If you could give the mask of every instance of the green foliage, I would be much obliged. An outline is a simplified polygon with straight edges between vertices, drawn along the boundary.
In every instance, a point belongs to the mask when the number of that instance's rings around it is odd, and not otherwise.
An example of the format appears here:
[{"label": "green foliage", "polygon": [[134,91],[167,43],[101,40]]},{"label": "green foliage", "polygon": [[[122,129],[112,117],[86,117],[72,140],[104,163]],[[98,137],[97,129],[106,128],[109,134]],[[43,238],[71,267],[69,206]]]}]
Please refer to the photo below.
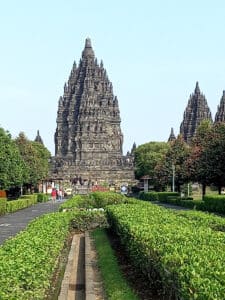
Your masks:
[{"label": "green foliage", "polygon": [[169,197],[174,197],[172,198],[177,197],[179,197],[179,193],[175,192],[158,192],[157,194],[158,196],[158,200],[161,202],[165,202],[165,203],[167,202]]},{"label": "green foliage", "polygon": [[100,269],[103,280],[104,289],[108,300],[135,300],[139,299],[134,293],[128,285],[126,280],[121,273],[115,254],[111,247],[110,243],[104,230],[98,229],[91,233],[94,240],[98,256],[98,265]]},{"label": "green foliage", "polygon": [[149,201],[156,201],[160,200],[158,198],[158,193],[156,192],[146,192],[143,191],[139,192],[139,199]]},{"label": "green foliage", "polygon": [[89,230],[96,228],[104,228],[108,227],[108,223],[104,211],[93,210],[89,211],[83,211],[81,210],[76,213],[75,217],[72,218],[71,223],[72,228],[76,229],[80,231],[84,231]]},{"label": "green foliage", "polygon": [[38,193],[37,196],[37,202],[47,202],[49,199],[49,195],[42,193]]},{"label": "green foliage", "polygon": [[205,206],[205,210],[209,211],[210,212],[214,212],[221,213],[225,214],[225,195],[218,195],[216,196],[210,195],[206,196],[205,195],[203,199]]},{"label": "green foliage", "polygon": [[6,212],[11,213],[16,211],[33,205],[37,203],[37,196],[35,195],[24,195],[19,199],[17,200],[7,201],[6,206]]},{"label": "green foliage", "polygon": [[153,281],[160,280],[163,286],[166,299],[181,299],[185,300],[194,299],[223,299],[225,292],[224,262],[225,258],[225,232],[218,231],[218,227],[224,229],[225,221],[223,218],[209,216],[203,217],[203,213],[183,212],[180,214],[157,206],[148,202],[139,201],[136,205],[120,205],[107,207],[108,220],[114,230],[119,236],[121,241],[128,253],[136,268],[139,268],[146,276],[146,280]]},{"label": "green foliage", "polygon": [[154,169],[156,165],[162,158],[165,154],[168,149],[169,145],[167,143],[163,142],[148,142],[150,143],[143,144],[136,148],[135,153],[135,173],[137,178],[139,178],[145,175],[149,175],[152,179],[154,176]]},{"label": "green foliage", "polygon": [[6,212],[6,205],[7,199],[5,198],[0,198],[0,215],[4,215]]},{"label": "green foliage", "polygon": [[88,209],[95,208],[103,208],[108,205],[113,204],[123,203],[129,201],[127,197],[123,195],[112,192],[93,192],[86,196],[77,195],[60,205],[59,211],[60,210],[61,211],[65,209],[82,208]]},{"label": "green foliage", "polygon": [[17,185],[21,185],[24,181],[25,167],[24,163],[17,146],[13,140],[12,141],[11,135],[2,128],[0,128],[0,189],[7,189],[11,186]]},{"label": "green foliage", "polygon": [[180,186],[186,182],[188,177],[187,175],[187,171],[185,167],[185,163],[187,158],[189,154],[190,149],[188,145],[183,140],[182,136],[178,136],[177,139],[170,143],[169,144],[169,148],[165,155],[158,163],[155,168],[155,180],[157,184],[159,190],[165,190],[165,187],[168,185],[172,186],[172,165],[176,166],[175,167],[175,182],[176,190],[180,192]]},{"label": "green foliage", "polygon": [[50,152],[41,144],[36,142],[30,141],[27,139],[24,133],[20,133],[16,140],[15,140],[18,147],[21,155],[23,159],[25,166],[26,173],[25,180],[26,184],[36,185],[38,182],[46,177],[48,173],[49,167]]},{"label": "green foliage", "polygon": [[7,241],[0,248],[0,268],[1,272],[0,281],[0,299],[5,300],[15,299],[20,300],[40,299],[41,300],[45,299],[45,294],[50,285],[52,276],[57,263],[57,259],[67,237],[71,214],[66,214],[57,213],[45,215],[30,223],[26,230],[20,233],[14,238]]}]

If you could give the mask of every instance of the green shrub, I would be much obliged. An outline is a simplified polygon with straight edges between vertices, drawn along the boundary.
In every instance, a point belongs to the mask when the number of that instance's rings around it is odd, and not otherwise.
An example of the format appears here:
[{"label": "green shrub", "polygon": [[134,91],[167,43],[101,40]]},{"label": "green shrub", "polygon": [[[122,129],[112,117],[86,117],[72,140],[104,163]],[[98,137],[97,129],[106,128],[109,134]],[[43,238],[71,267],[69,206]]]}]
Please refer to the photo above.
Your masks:
[{"label": "green shrub", "polygon": [[158,201],[158,193],[156,192],[146,192],[143,191],[139,192],[139,199],[149,201]]},{"label": "green shrub", "polygon": [[4,215],[6,212],[6,207],[7,199],[5,198],[0,198],[0,215]]},{"label": "green shrub", "polygon": [[165,202],[166,204],[168,197],[174,196],[172,197],[179,197],[179,193],[175,192],[159,192],[157,193],[158,195],[158,200],[161,202]]},{"label": "green shrub", "polygon": [[17,200],[7,201],[6,206],[6,211],[9,213],[14,212],[21,209],[25,208],[37,203],[37,195],[33,195],[35,194],[31,195],[24,195],[20,197],[21,198]]},{"label": "green shrub", "polygon": [[0,299],[5,299],[28,300],[32,299],[41,300],[45,299],[46,292],[49,288],[59,255],[62,249],[68,233],[69,224],[71,219],[71,214],[54,213],[56,214],[48,214],[41,217],[30,223],[25,231],[21,232],[15,237],[5,242],[0,248],[0,268],[1,272],[0,281]]},{"label": "green shrub", "polygon": [[37,196],[37,202],[47,202],[49,199],[49,195],[42,193],[38,193]]},{"label": "green shrub", "polygon": [[225,220],[219,217],[215,218],[208,215],[204,218],[203,213],[190,211],[190,218],[187,210],[183,216],[150,203],[140,201],[135,205],[120,205],[107,207],[107,214],[110,225],[118,235],[128,254],[135,267],[140,269],[146,277],[149,282],[161,282],[164,288],[165,299],[181,299],[185,300],[194,299],[200,300],[207,299],[224,299],[225,291],[224,262],[225,258],[225,244],[224,246],[225,233],[218,230],[214,225],[219,224],[221,228],[225,229]]},{"label": "green shrub", "polygon": [[208,196],[204,196],[203,200],[205,205],[205,209],[210,212],[225,213],[225,195],[218,195],[212,196],[214,195],[210,195]]},{"label": "green shrub", "polygon": [[112,192],[93,192],[86,196],[77,195],[60,205],[59,210],[59,211],[63,211],[65,209],[70,210],[68,209],[81,208],[89,209],[94,208],[103,208],[107,206],[107,205],[123,203],[129,202],[129,198],[123,195]]}]

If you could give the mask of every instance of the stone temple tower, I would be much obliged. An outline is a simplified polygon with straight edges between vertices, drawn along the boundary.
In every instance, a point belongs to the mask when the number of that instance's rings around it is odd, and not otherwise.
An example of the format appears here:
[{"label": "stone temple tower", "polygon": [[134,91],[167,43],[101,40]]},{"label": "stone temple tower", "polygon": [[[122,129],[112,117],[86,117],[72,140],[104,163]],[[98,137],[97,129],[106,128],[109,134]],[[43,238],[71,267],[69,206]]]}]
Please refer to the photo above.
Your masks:
[{"label": "stone temple tower", "polygon": [[217,111],[215,117],[215,123],[218,122],[225,122],[225,91],[223,91],[223,93],[222,97],[220,101],[220,105],[218,106]]},{"label": "stone temple tower", "polygon": [[180,126],[180,132],[187,143],[190,143],[193,136],[195,135],[197,127],[200,125],[201,121],[207,119],[211,121],[212,123],[212,116],[205,97],[201,92],[199,86],[198,81],[196,84],[195,90],[193,94],[191,94],[189,99],[188,104],[185,110],[183,120]]},{"label": "stone temple tower", "polygon": [[78,178],[80,182],[98,183],[117,184],[130,183],[134,180],[133,163],[133,159],[129,156],[122,156],[123,135],[120,126],[121,121],[117,96],[114,96],[112,84],[109,80],[106,71],[103,66],[103,62],[98,63],[91,45],[91,40],[87,37],[81,59],[78,66],[74,62],[68,82],[64,87],[64,95],[59,98],[57,118],[57,126],[55,134],[55,156],[52,161],[52,174],[53,178],[62,178],[63,180],[76,182]]}]

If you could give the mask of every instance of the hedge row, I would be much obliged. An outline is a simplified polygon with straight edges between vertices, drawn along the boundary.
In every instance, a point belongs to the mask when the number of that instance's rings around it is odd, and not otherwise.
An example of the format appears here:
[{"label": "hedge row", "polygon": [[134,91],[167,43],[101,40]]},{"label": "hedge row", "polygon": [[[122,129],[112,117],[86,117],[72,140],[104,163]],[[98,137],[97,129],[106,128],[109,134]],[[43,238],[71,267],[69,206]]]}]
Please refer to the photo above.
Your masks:
[{"label": "hedge row", "polygon": [[[225,233],[212,228],[212,223],[221,224],[213,219],[207,222],[201,215],[198,221],[193,214],[189,216],[187,211],[183,216],[165,209],[149,203],[143,202],[139,200],[139,204],[133,205],[125,205],[111,206],[107,207],[108,219],[112,227],[120,237],[121,242],[127,250],[134,265],[144,273],[149,282],[160,281],[163,287],[164,293],[168,299],[172,298],[185,300],[188,299],[198,299],[202,300],[209,299],[224,299],[225,291],[224,260],[225,262]],[[220,217],[221,221],[225,226],[225,221]],[[210,220],[210,215],[206,217]],[[211,226],[207,226],[210,221]],[[196,212],[200,214],[204,213]]]},{"label": "hedge row", "polygon": [[38,194],[27,195],[23,195],[17,200],[13,200],[9,201],[8,202],[6,198],[0,198],[0,215],[4,215],[6,213],[11,213],[21,209],[26,208],[35,204],[38,202],[45,202],[49,200],[49,196],[45,194],[40,193]]},{"label": "hedge row", "polygon": [[167,202],[169,196],[170,197],[179,197],[179,193],[175,192],[146,192],[142,191],[139,193],[139,197],[141,200],[154,201]]},{"label": "hedge row", "polygon": [[44,299],[46,290],[49,288],[52,275],[57,263],[57,259],[62,248],[67,235],[70,220],[67,214],[56,213],[45,215],[30,223],[26,230],[20,233],[14,238],[7,241],[4,244],[0,249],[0,268],[1,272],[0,281],[0,298],[5,300],[10,299],[26,300],[35,299]]},{"label": "hedge row", "polygon": [[60,206],[59,210],[62,211],[65,209],[82,208],[90,209],[95,208],[103,208],[107,206],[108,205],[114,204],[125,203],[129,201],[129,200],[130,199],[123,195],[117,193],[111,192],[92,192],[94,193],[90,193],[88,196],[84,196],[78,195],[74,196],[62,204]]},{"label": "hedge row", "polygon": [[139,193],[139,197],[141,200],[154,201],[160,201],[160,202],[172,204],[187,208],[205,211],[225,214],[225,195],[210,195],[204,196],[203,200],[194,200],[191,198],[188,200],[180,198],[178,193],[166,192],[143,192],[143,191]]},{"label": "hedge row", "polygon": [[7,201],[6,204],[6,212],[11,213],[16,211],[30,206],[37,203],[37,195],[35,194],[31,194],[33,195],[24,195],[20,197],[21,198],[17,200]]},{"label": "hedge row", "polygon": [[88,230],[96,227],[107,227],[107,221],[104,213],[100,211],[83,211],[76,210],[72,212],[58,212],[44,215],[31,222],[26,229],[15,237],[6,241],[0,248],[0,300],[29,300],[33,299],[38,300],[49,299],[46,295],[48,294],[53,279],[58,280],[55,276],[57,268],[58,260],[64,247],[66,241],[71,227],[80,230]]},{"label": "hedge row", "polygon": [[5,198],[0,198],[0,215],[4,215],[6,212],[6,207],[7,199]]}]

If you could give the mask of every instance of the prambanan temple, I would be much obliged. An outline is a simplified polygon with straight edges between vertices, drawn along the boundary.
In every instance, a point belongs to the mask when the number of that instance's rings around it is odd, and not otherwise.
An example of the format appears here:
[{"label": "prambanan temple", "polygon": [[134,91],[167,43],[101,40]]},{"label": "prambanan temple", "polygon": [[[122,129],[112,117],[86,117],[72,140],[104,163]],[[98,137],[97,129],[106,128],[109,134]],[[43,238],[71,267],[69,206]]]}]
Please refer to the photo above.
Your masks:
[{"label": "prambanan temple", "polygon": [[191,94],[185,111],[184,114],[183,120],[180,127],[180,133],[183,137],[186,142],[189,143],[194,135],[195,135],[197,128],[203,120],[208,120],[212,122],[212,116],[205,97],[201,92],[199,86],[198,82],[197,81],[195,89],[193,94]]},{"label": "prambanan temple", "polygon": [[[187,106],[184,113],[183,120],[180,126],[180,134],[184,137],[185,142],[190,143],[192,139],[195,135],[197,128],[203,120],[209,120],[212,124],[212,115],[208,106],[206,98],[203,93],[201,93],[198,82],[197,81],[194,93],[190,95]],[[223,91],[223,94],[219,104],[217,110],[215,117],[214,123],[219,122],[225,122],[225,91]],[[168,142],[170,142],[176,139],[174,132],[172,127]]]},{"label": "prambanan temple", "polygon": [[120,125],[121,121],[118,100],[116,96],[114,96],[112,83],[109,80],[102,61],[99,64],[96,58],[91,43],[91,39],[86,39],[84,50],[78,66],[74,62],[68,82],[64,87],[64,94],[59,99],[57,117],[57,126],[55,134],[55,155],[52,161],[52,175],[53,179],[61,178],[62,180],[74,183],[78,181],[82,184],[98,184],[105,183],[114,185],[129,184],[134,181],[133,154],[133,149],[124,156],[122,152],[123,140],[123,136]]}]

